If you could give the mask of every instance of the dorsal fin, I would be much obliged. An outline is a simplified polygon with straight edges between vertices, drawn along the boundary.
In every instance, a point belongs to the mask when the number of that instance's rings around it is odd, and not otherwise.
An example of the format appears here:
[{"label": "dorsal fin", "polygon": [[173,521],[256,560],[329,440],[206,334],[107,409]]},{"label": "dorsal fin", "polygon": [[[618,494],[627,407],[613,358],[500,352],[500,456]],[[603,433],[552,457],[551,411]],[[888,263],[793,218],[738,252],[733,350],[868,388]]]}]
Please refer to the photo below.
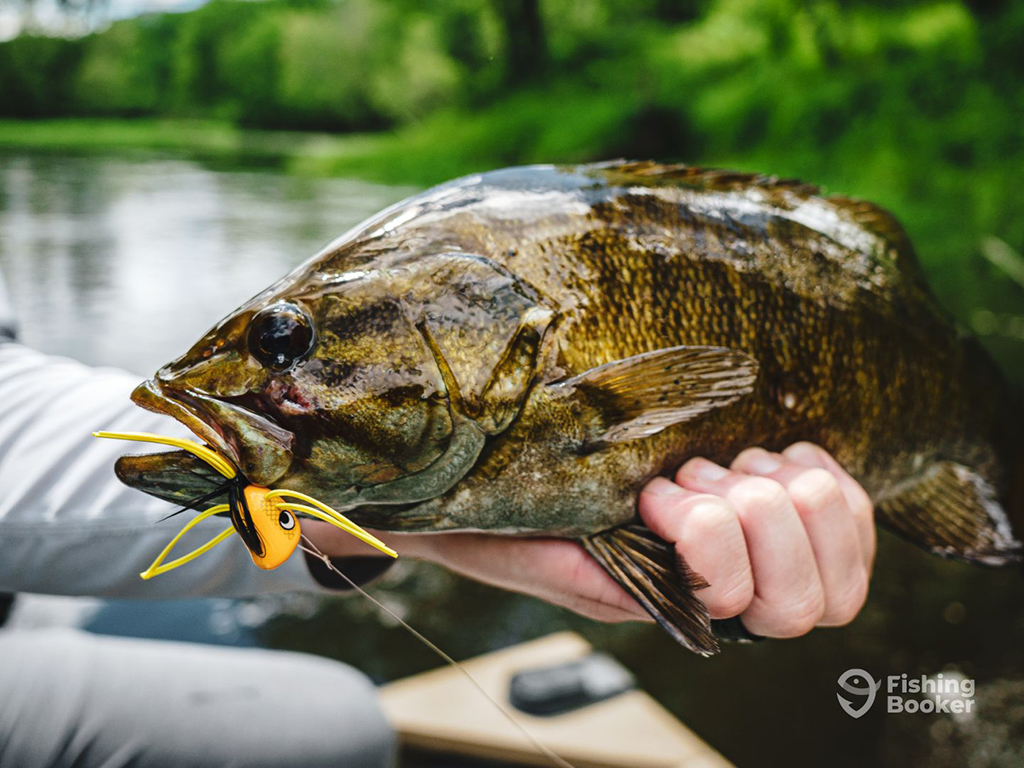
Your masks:
[{"label": "dorsal fin", "polygon": [[649,184],[653,181],[661,180],[699,190],[731,191],[755,187],[765,190],[790,192],[799,196],[807,197],[819,194],[819,187],[794,179],[721,169],[690,166],[683,164],[664,164],[648,161],[615,160],[590,166],[612,174],[637,177]]},{"label": "dorsal fin", "polygon": [[[610,185],[624,188],[628,194],[631,187],[655,188],[668,203],[680,206],[712,234],[700,242],[706,250],[719,249],[716,258],[729,260],[740,268],[757,270],[765,280],[784,283],[795,292],[814,301],[825,301],[842,307],[861,306],[913,330],[940,327],[947,331],[949,321],[932,296],[906,233],[893,215],[873,203],[842,196],[824,196],[817,186],[794,180],[756,174],[641,161],[615,161],[590,167]],[[715,222],[727,221],[721,236]],[[741,248],[730,250],[735,239],[743,243]]]},{"label": "dorsal fin", "polygon": [[831,195],[826,198],[834,207],[843,211],[849,219],[876,236],[891,243],[900,250],[912,248],[904,228],[890,212],[873,203],[863,200],[840,195]]},{"label": "dorsal fin", "polygon": [[837,195],[824,198],[828,204],[840,212],[842,216],[862,229],[874,236],[879,244],[884,244],[883,252],[876,255],[886,257],[896,268],[904,285],[911,286],[930,298],[930,292],[925,281],[913,246],[905,230],[893,214],[873,203],[860,199]]}]

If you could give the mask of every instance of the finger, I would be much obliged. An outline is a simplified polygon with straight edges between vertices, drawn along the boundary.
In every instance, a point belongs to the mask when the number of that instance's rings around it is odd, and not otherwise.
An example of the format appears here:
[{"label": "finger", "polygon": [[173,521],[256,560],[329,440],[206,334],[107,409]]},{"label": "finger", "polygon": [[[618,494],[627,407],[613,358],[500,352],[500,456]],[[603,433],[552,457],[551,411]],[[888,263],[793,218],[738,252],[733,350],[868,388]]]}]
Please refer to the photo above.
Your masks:
[{"label": "finger", "polygon": [[732,468],[750,475],[770,478],[783,486],[802,521],[813,550],[825,600],[824,612],[818,624],[826,626],[837,626],[850,623],[862,607],[867,595],[868,575],[855,522],[838,480],[828,471],[820,467],[809,467],[789,460],[781,454],[771,453],[759,447],[743,451],[732,464]]},{"label": "finger", "polygon": [[829,453],[817,445],[807,442],[801,442],[793,445],[783,451],[783,455],[790,460],[807,466],[824,468],[834,476],[840,485],[856,525],[867,570],[871,571],[876,550],[876,535],[873,504],[867,493],[855,479],[849,475]]},{"label": "finger", "polygon": [[723,498],[688,490],[665,478],[651,480],[639,497],[639,512],[646,525],[658,536],[674,545],[678,555],[690,568],[708,581],[710,586],[695,592],[709,609],[712,618],[729,618],[745,611],[753,599],[754,583],[744,534],[737,514]]},{"label": "finger", "polygon": [[754,599],[741,617],[744,624],[752,633],[774,637],[794,637],[810,631],[821,618],[824,608],[824,596],[812,548],[800,517],[780,484],[772,480],[731,471],[704,459],[694,459],[684,464],[677,475],[677,482],[691,490],[716,495],[726,499],[737,512],[747,544],[754,582]]}]

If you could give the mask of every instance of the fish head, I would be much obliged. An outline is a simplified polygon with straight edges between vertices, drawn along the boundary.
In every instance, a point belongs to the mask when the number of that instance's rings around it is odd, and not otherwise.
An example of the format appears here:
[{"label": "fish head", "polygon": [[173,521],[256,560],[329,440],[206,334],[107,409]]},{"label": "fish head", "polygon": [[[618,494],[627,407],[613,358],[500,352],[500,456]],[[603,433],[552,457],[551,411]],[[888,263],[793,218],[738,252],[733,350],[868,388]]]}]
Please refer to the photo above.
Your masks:
[{"label": "fish head", "polygon": [[[482,275],[480,259],[438,254],[380,268],[338,271],[311,269],[264,292],[214,326],[188,352],[162,368],[131,395],[139,406],[177,418],[208,444],[231,461],[247,482],[266,487],[283,487],[316,495],[328,503],[346,507],[358,489],[381,486],[421,472],[440,460],[450,446],[456,419],[478,419],[487,427],[508,419],[509,402],[527,383],[517,365],[515,379],[494,385],[493,371],[504,359],[531,301],[520,292],[500,298],[502,288],[513,288],[514,278],[504,275],[496,282],[489,266]],[[129,485],[165,498],[184,499],[186,480],[194,486],[197,460],[171,453],[145,457],[122,457],[117,474]]]}]

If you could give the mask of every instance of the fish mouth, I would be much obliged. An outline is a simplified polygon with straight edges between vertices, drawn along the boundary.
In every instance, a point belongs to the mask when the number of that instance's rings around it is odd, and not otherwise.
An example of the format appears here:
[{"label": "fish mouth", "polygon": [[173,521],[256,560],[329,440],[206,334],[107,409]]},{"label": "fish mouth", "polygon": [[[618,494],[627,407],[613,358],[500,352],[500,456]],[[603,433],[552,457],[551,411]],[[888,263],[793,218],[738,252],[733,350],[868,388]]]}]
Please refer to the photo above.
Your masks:
[{"label": "fish mouth", "polygon": [[[149,380],[136,387],[131,396],[132,401],[146,410],[170,416],[183,424],[201,440],[230,461],[247,482],[269,487],[289,471],[292,461],[295,435],[260,414],[236,404],[195,392],[178,389],[164,382]],[[161,477],[161,461],[151,458],[125,456],[117,472],[127,484],[148,492],[157,485],[166,488],[172,483],[169,477]],[[166,469],[171,475],[192,470],[200,460],[193,461],[177,455],[184,452],[175,451],[154,456],[175,457],[173,462],[166,462]]]},{"label": "fish mouth", "polygon": [[183,450],[148,454],[131,454],[122,456],[115,462],[115,473],[119,480],[127,486],[172,503],[182,505],[192,505],[198,500],[206,498],[209,506],[226,501],[228,492],[226,479],[199,457]]}]

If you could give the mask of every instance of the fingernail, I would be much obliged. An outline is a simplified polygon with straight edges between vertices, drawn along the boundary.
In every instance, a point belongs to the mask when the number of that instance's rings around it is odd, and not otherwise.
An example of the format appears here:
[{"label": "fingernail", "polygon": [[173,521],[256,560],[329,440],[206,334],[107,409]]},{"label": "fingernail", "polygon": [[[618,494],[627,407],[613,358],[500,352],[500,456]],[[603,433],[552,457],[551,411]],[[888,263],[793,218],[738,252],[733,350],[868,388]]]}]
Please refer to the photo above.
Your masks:
[{"label": "fingernail", "polygon": [[744,457],[742,464],[743,470],[759,474],[769,474],[774,472],[782,467],[782,462],[773,454],[763,451],[758,451]]},{"label": "fingernail", "polygon": [[710,461],[703,459],[694,459],[687,463],[684,468],[684,473],[701,480],[712,482],[720,480],[724,478],[729,474],[728,470]]},{"label": "fingernail", "polygon": [[785,455],[797,463],[808,466],[821,467],[825,467],[818,448],[810,443],[797,443],[786,449]]},{"label": "fingernail", "polygon": [[675,483],[663,477],[656,477],[648,483],[642,491],[653,496],[668,496],[683,494],[685,490]]}]

